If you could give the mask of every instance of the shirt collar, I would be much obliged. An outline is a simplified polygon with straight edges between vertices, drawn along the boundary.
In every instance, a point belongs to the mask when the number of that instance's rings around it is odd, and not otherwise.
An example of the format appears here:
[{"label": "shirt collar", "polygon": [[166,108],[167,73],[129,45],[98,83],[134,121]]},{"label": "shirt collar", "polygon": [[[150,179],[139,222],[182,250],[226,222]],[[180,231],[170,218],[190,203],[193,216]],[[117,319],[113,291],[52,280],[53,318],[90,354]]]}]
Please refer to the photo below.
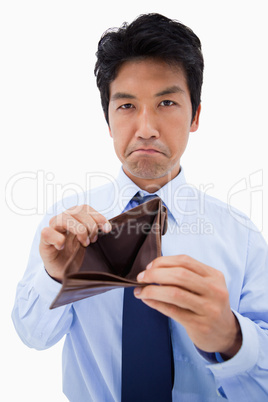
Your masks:
[{"label": "shirt collar", "polygon": [[[185,215],[188,191],[189,186],[187,185],[184,174],[184,169],[181,167],[179,174],[176,177],[154,193],[160,197],[167,208],[169,216],[175,220],[179,225],[182,223],[183,217]],[[129,202],[134,196],[138,191],[142,195],[152,195],[152,193],[149,193],[139,188],[125,173],[122,166],[117,177],[117,183],[119,187],[120,195],[120,207],[123,211]]]}]

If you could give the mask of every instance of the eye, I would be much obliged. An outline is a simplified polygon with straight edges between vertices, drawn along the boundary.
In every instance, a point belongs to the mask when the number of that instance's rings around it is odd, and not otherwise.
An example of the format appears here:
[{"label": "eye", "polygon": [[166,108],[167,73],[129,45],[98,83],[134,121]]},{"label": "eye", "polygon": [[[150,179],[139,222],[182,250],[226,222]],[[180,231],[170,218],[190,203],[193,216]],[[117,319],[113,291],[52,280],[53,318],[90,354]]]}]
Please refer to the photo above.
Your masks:
[{"label": "eye", "polygon": [[134,107],[133,104],[129,103],[125,104],[124,104],[119,107],[119,109],[130,109]]},{"label": "eye", "polygon": [[168,100],[163,100],[160,104],[160,106],[163,106],[168,107],[176,104],[175,103],[175,102]]}]

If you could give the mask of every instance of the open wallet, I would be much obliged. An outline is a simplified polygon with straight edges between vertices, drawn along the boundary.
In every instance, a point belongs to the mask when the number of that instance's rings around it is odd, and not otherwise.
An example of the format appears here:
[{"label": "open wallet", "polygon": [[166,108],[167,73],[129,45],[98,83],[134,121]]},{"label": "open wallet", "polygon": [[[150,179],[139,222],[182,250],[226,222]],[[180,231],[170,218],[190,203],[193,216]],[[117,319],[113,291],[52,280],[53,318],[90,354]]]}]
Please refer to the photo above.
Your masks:
[{"label": "open wallet", "polygon": [[77,240],[74,252],[66,264],[64,271],[64,276],[61,289],[50,307],[51,309],[89,297],[114,289],[121,287],[125,287],[146,286],[147,284],[135,281],[137,276],[155,258],[161,256],[161,236],[165,234],[167,229],[167,210],[158,196],[109,220],[112,226],[112,230],[107,234],[99,233],[98,240],[87,247],[82,246]]}]

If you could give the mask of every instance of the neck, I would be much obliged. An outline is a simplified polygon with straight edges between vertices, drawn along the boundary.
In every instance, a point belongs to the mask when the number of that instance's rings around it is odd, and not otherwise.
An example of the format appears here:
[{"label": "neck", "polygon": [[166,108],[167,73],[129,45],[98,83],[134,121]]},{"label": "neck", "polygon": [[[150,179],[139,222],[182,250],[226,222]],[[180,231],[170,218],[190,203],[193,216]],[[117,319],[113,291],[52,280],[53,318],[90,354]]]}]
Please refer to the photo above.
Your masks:
[{"label": "neck", "polygon": [[148,192],[149,193],[154,193],[157,191],[169,182],[175,177],[178,175],[181,169],[179,165],[178,170],[168,172],[165,176],[157,178],[151,179],[141,178],[133,175],[123,167],[123,169],[125,173],[139,188]]}]

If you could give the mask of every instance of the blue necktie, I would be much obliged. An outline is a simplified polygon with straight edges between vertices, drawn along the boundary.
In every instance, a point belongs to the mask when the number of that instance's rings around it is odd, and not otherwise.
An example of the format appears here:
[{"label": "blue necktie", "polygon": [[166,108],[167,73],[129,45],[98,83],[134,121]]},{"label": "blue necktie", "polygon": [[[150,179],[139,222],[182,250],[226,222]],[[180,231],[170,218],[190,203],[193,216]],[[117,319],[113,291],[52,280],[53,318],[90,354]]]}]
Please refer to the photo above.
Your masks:
[{"label": "blue necktie", "polygon": [[[146,305],[140,300],[136,299],[133,293],[133,288],[126,288],[124,291],[123,316],[122,339],[122,402],[168,402],[172,401],[173,372],[173,356],[168,318],[162,314]],[[127,209],[132,208],[154,197],[149,196],[143,197],[136,195],[129,204]]]}]

